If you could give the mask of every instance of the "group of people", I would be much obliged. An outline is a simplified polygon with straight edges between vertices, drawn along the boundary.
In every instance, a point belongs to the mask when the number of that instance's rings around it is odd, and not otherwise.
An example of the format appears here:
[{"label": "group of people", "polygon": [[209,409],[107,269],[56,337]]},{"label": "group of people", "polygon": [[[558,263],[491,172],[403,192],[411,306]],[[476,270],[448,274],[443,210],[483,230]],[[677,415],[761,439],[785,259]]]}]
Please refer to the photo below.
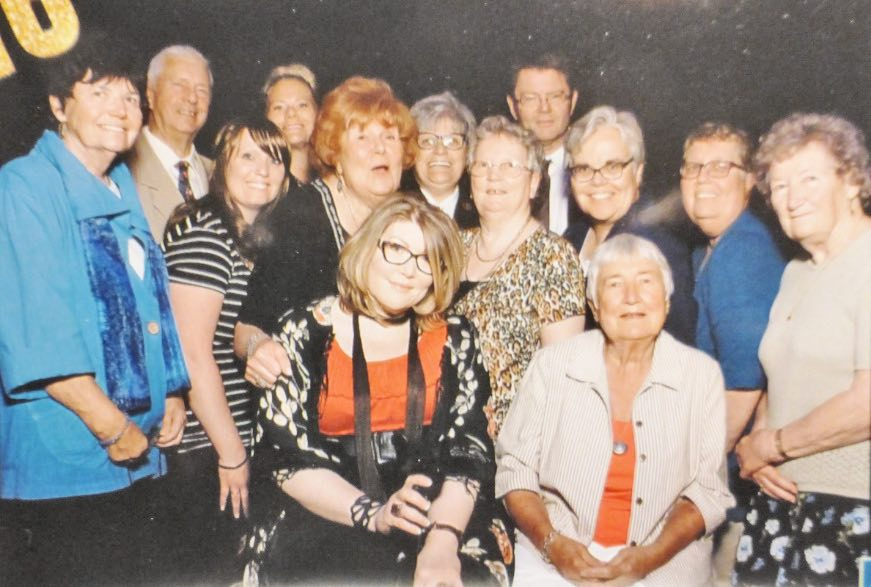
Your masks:
[{"label": "group of people", "polygon": [[[831,114],[793,114],[776,123],[755,146],[745,131],[727,123],[703,122],[687,136],[679,172],[682,206],[701,237],[696,248],[640,195],[646,159],[643,132],[633,113],[602,105],[571,121],[580,96],[565,62],[551,54],[516,66],[507,93],[508,115],[480,120],[449,91],[425,97],[408,108],[384,81],[355,75],[321,97],[314,73],[301,63],[275,67],[264,84],[260,111],[225,123],[215,141],[214,161],[198,153],[193,142],[208,116],[213,80],[207,59],[192,47],[175,45],[158,52],[148,68],[143,109],[136,74],[110,47],[83,43],[47,71],[47,96],[58,130],[46,130],[32,151],[0,168],[0,299],[7,311],[0,316],[0,579],[11,584],[263,584],[568,585],[580,583],[667,585],[856,584],[858,558],[869,555],[869,448],[871,405],[871,170],[865,137],[852,123]],[[773,210],[754,201],[756,187]]]}]

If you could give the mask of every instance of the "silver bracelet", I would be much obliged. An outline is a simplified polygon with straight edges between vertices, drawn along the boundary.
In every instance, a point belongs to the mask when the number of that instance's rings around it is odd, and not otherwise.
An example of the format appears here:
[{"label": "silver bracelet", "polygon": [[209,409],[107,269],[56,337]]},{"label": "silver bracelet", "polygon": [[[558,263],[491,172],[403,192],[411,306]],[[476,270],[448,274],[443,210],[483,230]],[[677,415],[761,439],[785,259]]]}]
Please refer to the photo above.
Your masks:
[{"label": "silver bracelet", "polygon": [[246,361],[250,359],[251,354],[253,353],[257,345],[268,336],[262,332],[258,332],[250,336],[246,344],[246,352],[245,357]]},{"label": "silver bracelet", "polygon": [[117,443],[126,432],[131,425],[131,421],[129,416],[125,415],[125,422],[120,432],[115,435],[114,436],[104,440],[99,440],[99,443],[102,448],[106,449],[113,445]]},{"label": "silver bracelet", "polygon": [[542,544],[541,551],[541,555],[544,562],[548,564],[552,564],[550,557],[549,550],[553,543],[560,535],[560,534],[556,529],[552,529],[546,536]]}]

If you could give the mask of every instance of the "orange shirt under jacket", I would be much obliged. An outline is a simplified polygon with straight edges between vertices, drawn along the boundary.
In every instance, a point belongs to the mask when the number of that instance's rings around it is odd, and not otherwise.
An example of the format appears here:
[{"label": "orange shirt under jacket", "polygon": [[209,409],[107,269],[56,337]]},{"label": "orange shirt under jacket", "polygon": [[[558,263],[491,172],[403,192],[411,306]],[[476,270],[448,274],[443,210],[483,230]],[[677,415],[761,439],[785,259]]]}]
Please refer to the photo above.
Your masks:
[{"label": "orange shirt under jacket", "polygon": [[612,420],[614,442],[621,441],[627,444],[627,450],[623,455],[613,454],[605,483],[605,488],[598,515],[596,528],[593,540],[602,546],[614,546],[626,544],[629,529],[636,454],[633,425],[631,421]]},{"label": "orange shirt under jacket", "polygon": [[[373,432],[393,431],[405,428],[407,396],[407,354],[382,361],[368,361],[367,365],[370,387],[371,428]],[[334,341],[330,348],[327,364],[327,375],[328,389],[323,391],[320,399],[319,424],[321,433],[331,436],[354,435],[354,415],[353,370],[351,357]],[[435,409],[441,372],[441,359],[447,336],[447,326],[443,326],[421,334],[418,340],[418,347],[426,388],[424,415],[424,425],[430,425]]]}]

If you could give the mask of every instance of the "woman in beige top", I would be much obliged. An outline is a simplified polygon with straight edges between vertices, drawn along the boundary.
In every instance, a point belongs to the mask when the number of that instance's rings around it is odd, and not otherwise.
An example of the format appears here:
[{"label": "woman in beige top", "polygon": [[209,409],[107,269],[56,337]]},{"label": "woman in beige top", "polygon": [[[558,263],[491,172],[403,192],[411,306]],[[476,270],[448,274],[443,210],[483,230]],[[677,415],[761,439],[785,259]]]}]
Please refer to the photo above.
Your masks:
[{"label": "woman in beige top", "polygon": [[680,343],[662,329],[674,287],[668,263],[654,244],[638,236],[623,234],[603,242],[590,263],[587,294],[590,306],[601,327],[542,350],[533,358],[497,443],[496,495],[502,497],[521,534],[516,547],[515,587],[564,587],[581,582],[617,580],[619,585],[686,586],[707,584],[711,571],[711,534],[725,517],[725,509],[733,503],[725,481],[725,403],[722,373],[713,358]]},{"label": "woman in beige top", "polygon": [[798,584],[857,585],[857,559],[869,554],[869,442],[871,435],[871,276],[871,220],[867,212],[871,190],[868,151],[862,133],[848,121],[831,115],[795,114],[775,124],[762,141],[755,160],[760,188],[768,195],[785,233],[807,251],[808,257],[788,264],[760,348],[760,358],[768,379],[768,392],[757,408],[754,431],[740,441],[736,449],[743,476],[758,482],[760,491],[748,511],[744,533],[738,545],[736,569],[738,584]]}]

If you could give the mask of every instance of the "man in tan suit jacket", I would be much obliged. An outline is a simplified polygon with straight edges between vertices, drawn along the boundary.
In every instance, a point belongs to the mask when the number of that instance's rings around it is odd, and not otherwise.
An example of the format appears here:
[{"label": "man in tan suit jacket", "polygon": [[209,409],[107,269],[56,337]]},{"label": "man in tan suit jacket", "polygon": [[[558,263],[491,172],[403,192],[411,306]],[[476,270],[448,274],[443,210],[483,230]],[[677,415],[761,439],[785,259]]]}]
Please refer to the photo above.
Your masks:
[{"label": "man in tan suit jacket", "polygon": [[[147,98],[150,111],[147,125],[143,129],[127,161],[135,179],[145,214],[155,240],[161,242],[167,222],[175,208],[184,201],[182,191],[187,191],[189,197],[200,198],[208,192],[208,182],[214,166],[211,160],[197,153],[194,143],[195,137],[206,121],[211,98],[212,76],[208,62],[194,47],[175,45],[162,49],[150,62],[147,77]],[[178,166],[180,162],[186,163],[185,178]]]}]

